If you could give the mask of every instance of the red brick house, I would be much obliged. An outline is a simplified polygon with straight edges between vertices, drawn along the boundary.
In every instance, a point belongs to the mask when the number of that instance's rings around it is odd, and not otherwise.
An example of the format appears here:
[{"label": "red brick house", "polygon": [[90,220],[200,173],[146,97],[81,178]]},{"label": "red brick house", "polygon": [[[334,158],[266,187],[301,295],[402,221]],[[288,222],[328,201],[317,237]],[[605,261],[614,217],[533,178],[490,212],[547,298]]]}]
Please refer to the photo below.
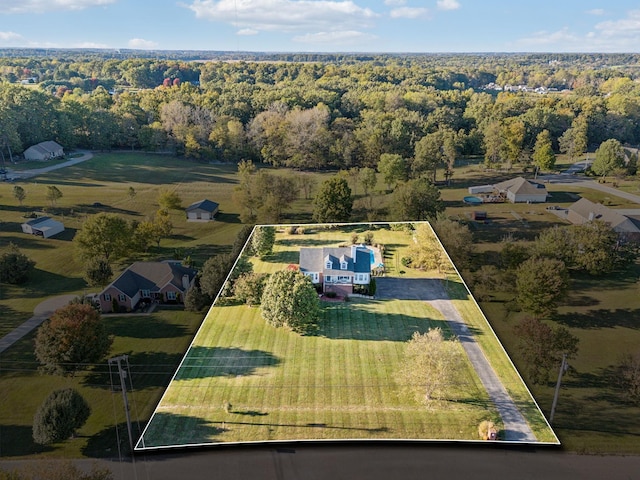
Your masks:
[{"label": "red brick house", "polygon": [[102,312],[113,312],[114,303],[118,303],[119,309],[126,311],[133,310],[140,302],[159,303],[183,303],[185,294],[193,284],[196,274],[196,270],[183,266],[178,262],[164,261],[166,262],[136,262],[131,265],[115,280],[99,294],[99,300]]}]

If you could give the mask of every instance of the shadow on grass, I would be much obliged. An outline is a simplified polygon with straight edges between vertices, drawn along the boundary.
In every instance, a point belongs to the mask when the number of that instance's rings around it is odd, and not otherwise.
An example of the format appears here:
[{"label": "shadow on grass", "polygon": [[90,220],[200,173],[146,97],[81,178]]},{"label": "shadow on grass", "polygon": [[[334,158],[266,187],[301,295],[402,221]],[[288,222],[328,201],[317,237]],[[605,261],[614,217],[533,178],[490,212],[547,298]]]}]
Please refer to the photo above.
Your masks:
[{"label": "shadow on grass", "polygon": [[248,350],[232,347],[207,347],[195,346],[190,348],[175,378],[177,380],[184,380],[198,378],[204,378],[220,376],[237,376],[254,375],[259,368],[275,366],[281,363],[280,359],[269,352],[261,350]]},{"label": "shadow on grass", "polygon": [[573,312],[565,314],[556,315],[554,320],[568,327],[587,329],[609,328],[622,327],[632,329],[640,329],[640,310],[624,309],[609,310],[605,309],[600,309],[596,310],[591,310],[586,313],[579,313]]},{"label": "shadow on grass", "polygon": [[242,223],[240,220],[240,215],[236,213],[232,213],[218,212],[218,214],[216,214],[215,221],[218,222],[225,223],[238,224]]},{"label": "shadow on grass", "polygon": [[33,441],[31,426],[17,425],[0,425],[0,458],[5,457],[17,457],[38,454],[55,450],[54,446],[45,446],[37,444]]},{"label": "shadow on grass", "polygon": [[134,216],[141,216],[141,213],[137,211],[119,208],[108,205],[102,204],[99,206],[95,206],[92,204],[79,204],[78,207],[82,208],[86,213],[95,214],[103,212],[107,213],[127,215]]},{"label": "shadow on grass", "polygon": [[[128,432],[126,421],[104,429],[96,434],[89,437],[87,443],[81,450],[84,456],[92,458],[117,458],[130,455],[131,451],[129,443]],[[142,425],[139,427],[137,422],[132,422],[132,431],[134,446],[136,440],[140,437]]]},{"label": "shadow on grass", "polygon": [[[331,245],[335,245],[339,242],[335,239],[331,240],[327,240],[307,238],[303,235],[298,235],[294,238],[290,239],[281,239],[276,241],[275,244],[290,247],[290,246],[297,247],[314,247]],[[346,233],[343,241],[348,242],[350,241]]]},{"label": "shadow on grass", "polygon": [[140,316],[118,317],[110,317],[106,319],[107,327],[110,333],[120,337],[141,338],[139,339],[152,338],[156,339],[163,338],[173,338],[186,335],[190,332],[183,325],[179,325],[167,322],[155,315],[148,315],[140,314]]},{"label": "shadow on grass", "polygon": [[570,294],[570,296],[562,303],[567,306],[578,307],[582,307],[595,306],[601,303],[599,300],[591,296],[578,294]]},{"label": "shadow on grass", "polygon": [[[136,390],[147,388],[164,387],[168,385],[182,358],[182,354],[178,353],[152,352],[141,352],[129,355],[130,378],[127,378],[127,384],[131,383]],[[112,366],[111,371],[105,361],[85,375],[82,382],[85,386],[110,390],[112,386],[118,389],[120,381],[116,366]]]},{"label": "shadow on grass", "polygon": [[229,430],[221,425],[217,426],[202,418],[175,414],[163,412],[159,412],[154,415],[143,437],[141,437],[136,447],[143,448],[182,445],[190,445],[208,443],[214,443],[218,441],[216,437]]}]

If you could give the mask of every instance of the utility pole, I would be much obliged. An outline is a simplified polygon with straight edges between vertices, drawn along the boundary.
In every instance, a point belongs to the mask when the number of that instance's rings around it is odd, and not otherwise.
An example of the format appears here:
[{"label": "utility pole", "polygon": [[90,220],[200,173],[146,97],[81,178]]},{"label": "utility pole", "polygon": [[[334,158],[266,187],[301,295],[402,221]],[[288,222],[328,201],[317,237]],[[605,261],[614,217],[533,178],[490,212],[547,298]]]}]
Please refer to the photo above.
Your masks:
[{"label": "utility pole", "polygon": [[555,390],[549,421],[550,425],[553,421],[556,407],[560,389],[562,377],[568,368],[568,365],[566,361],[567,355],[566,353],[563,355],[558,377],[556,385]]},{"label": "utility pole", "polygon": [[[108,360],[110,365],[116,363],[118,368],[118,373],[120,380],[123,397],[125,411],[127,424],[130,448],[133,454],[133,439],[129,405],[127,396],[125,379],[127,375],[128,365],[128,355],[120,355],[122,356],[115,357]],[[127,368],[126,370],[122,367],[122,362],[126,362]]]}]

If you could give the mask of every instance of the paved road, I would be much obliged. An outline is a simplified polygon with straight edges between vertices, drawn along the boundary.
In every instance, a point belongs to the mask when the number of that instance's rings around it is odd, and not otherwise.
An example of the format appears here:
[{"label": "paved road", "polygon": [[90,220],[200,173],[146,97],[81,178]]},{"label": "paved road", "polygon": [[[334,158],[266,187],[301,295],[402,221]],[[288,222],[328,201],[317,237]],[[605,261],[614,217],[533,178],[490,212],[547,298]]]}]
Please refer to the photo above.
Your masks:
[{"label": "paved road", "polygon": [[640,196],[601,184],[596,181],[586,177],[569,175],[545,175],[538,177],[538,180],[552,184],[567,185],[574,185],[601,191],[605,193],[623,198],[632,202],[640,204]]},{"label": "paved road", "polygon": [[4,352],[16,342],[25,336],[44,322],[57,309],[68,304],[77,295],[63,295],[48,299],[40,303],[34,310],[34,315],[29,319],[4,337],[0,339],[0,353]]},{"label": "paved road", "polygon": [[[183,450],[170,453],[136,456],[135,463],[129,460],[108,462],[99,460],[98,465],[112,469],[114,480],[173,480],[177,479],[274,480],[382,480],[465,479],[484,480],[507,479],[583,480],[602,479],[612,480],[637,479],[640,471],[640,456],[595,456],[568,454],[554,448],[528,449],[505,448],[482,444],[472,446],[432,444],[420,445],[403,443],[392,445],[345,445],[327,444],[317,445],[285,444],[278,447],[262,446],[226,447],[201,451]],[[0,467],[9,470],[22,468],[25,462],[0,462]],[[79,466],[89,469],[93,460],[84,460]]]},{"label": "paved road", "polygon": [[80,163],[93,158],[93,154],[88,151],[79,151],[82,155],[82,156],[71,159],[65,162],[37,169],[25,170],[12,170],[11,168],[7,169],[7,177],[17,180],[22,180],[34,177],[48,172]]},{"label": "paved road", "polygon": [[386,298],[421,300],[425,301],[442,313],[453,331],[458,337],[490,398],[495,405],[502,418],[504,427],[503,434],[505,441],[524,442],[537,442],[536,438],[529,426],[497,376],[454,305],[449,298],[440,280],[436,279],[420,279],[390,278],[377,278],[377,298]]}]

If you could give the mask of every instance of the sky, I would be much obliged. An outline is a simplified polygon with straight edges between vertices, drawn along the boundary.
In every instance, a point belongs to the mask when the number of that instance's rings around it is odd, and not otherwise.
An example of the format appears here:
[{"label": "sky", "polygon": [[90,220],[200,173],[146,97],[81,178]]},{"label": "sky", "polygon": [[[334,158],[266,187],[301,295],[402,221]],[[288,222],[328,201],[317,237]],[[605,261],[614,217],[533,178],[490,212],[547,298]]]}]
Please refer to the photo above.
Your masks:
[{"label": "sky", "polygon": [[369,52],[373,53],[512,52],[640,52],[640,2],[627,0],[542,0],[523,2],[516,0],[167,0],[0,0],[0,47],[196,50],[270,52]]}]

